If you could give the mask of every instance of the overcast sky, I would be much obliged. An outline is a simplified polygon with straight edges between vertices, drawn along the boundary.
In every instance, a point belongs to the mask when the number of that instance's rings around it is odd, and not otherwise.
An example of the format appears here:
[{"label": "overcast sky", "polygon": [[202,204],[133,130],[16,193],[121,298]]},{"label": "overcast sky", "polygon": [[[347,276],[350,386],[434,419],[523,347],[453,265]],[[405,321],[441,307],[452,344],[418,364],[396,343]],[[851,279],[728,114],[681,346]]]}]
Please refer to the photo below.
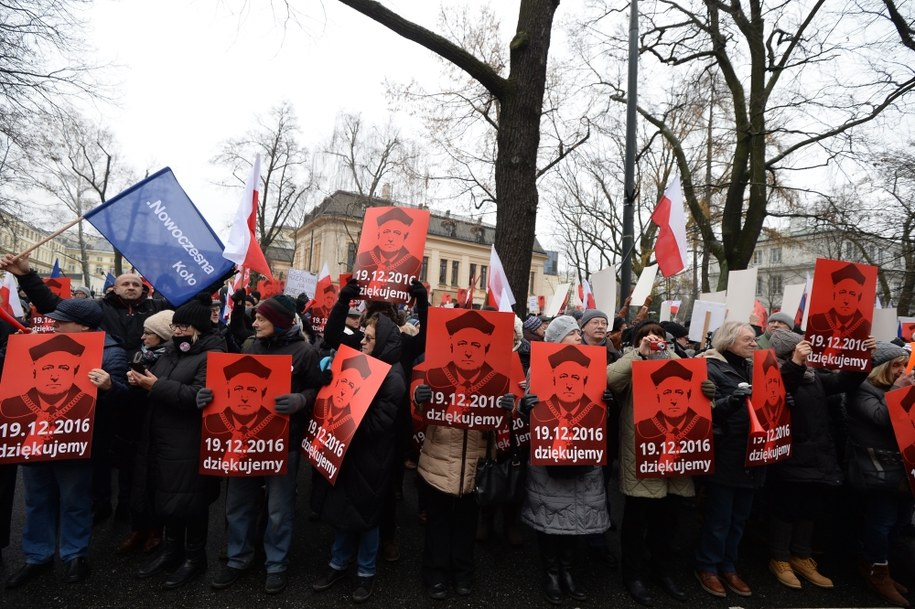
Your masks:
[{"label": "overcast sky", "polygon": [[[303,132],[302,143],[308,148],[329,137],[339,111],[360,112],[366,120],[382,124],[388,117],[383,85],[385,78],[402,82],[438,71],[433,55],[334,0],[296,2],[304,7],[300,22],[282,27],[281,0],[275,0],[273,9],[266,0],[158,0],[151,2],[97,0],[92,7],[89,43],[97,50],[99,60],[113,65],[105,74],[115,85],[114,95],[119,106],[100,108],[104,123],[113,131],[126,161],[140,173],[169,166],[195,203],[221,237],[238,203],[238,194],[213,185],[230,177],[210,162],[224,139],[241,135],[254,126],[256,115],[267,115],[270,109],[286,99],[294,105]],[[410,19],[434,29],[441,1],[433,0],[387,0],[383,3]],[[502,25],[506,40],[517,19],[517,0],[499,0],[495,9],[505,14]],[[486,0],[472,0],[462,4],[481,4]],[[238,11],[245,3],[249,9],[242,15]]]}]

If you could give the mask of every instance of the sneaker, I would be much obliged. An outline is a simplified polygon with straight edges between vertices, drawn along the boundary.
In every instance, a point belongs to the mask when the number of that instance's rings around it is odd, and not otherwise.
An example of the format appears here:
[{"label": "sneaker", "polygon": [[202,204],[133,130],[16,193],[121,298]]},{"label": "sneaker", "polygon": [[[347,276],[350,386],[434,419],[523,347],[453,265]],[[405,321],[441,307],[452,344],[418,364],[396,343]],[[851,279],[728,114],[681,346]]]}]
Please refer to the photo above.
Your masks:
[{"label": "sneaker", "polygon": [[399,545],[396,540],[391,540],[383,543],[382,546],[382,558],[387,562],[397,562],[400,558],[400,554]]},{"label": "sneaker", "polygon": [[282,572],[268,573],[266,577],[264,591],[268,594],[277,594],[283,591],[287,587],[288,581],[287,572],[283,571]]},{"label": "sneaker", "polygon": [[346,572],[343,570],[339,570],[328,567],[328,568],[324,575],[319,578],[313,583],[312,588],[315,592],[320,592],[330,588],[341,579],[344,577]]},{"label": "sneaker", "polygon": [[789,559],[789,563],[794,572],[816,586],[823,588],[834,588],[833,581],[819,573],[817,567],[817,563],[811,558],[801,558],[793,556]]},{"label": "sneaker", "polygon": [[771,559],[768,566],[770,571],[777,579],[783,585],[793,589],[801,589],[802,585],[792,568],[792,565],[788,562]]},{"label": "sneaker", "polygon": [[244,573],[246,569],[236,568],[227,565],[222,567],[218,574],[216,576],[210,583],[211,588],[219,590],[227,588],[233,585]]},{"label": "sneaker", "polygon": [[360,577],[357,578],[357,587],[354,589],[352,597],[353,602],[360,603],[367,601],[371,596],[373,591],[374,577]]}]

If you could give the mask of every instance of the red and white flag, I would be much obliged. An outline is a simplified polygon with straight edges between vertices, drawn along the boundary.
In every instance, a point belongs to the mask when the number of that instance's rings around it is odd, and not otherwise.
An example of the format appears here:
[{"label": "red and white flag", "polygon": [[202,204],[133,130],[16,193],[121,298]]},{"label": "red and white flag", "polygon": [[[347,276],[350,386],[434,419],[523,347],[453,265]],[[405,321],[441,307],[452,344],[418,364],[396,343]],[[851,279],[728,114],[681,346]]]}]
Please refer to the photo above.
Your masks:
[{"label": "red and white flag", "polygon": [[15,277],[11,272],[6,272],[0,288],[0,304],[6,312],[16,318],[24,318],[24,313],[18,293],[18,282]]},{"label": "red and white flag", "polygon": [[683,270],[686,266],[687,254],[686,221],[682,191],[678,174],[674,175],[667,187],[663,196],[651,216],[651,220],[659,227],[658,235],[655,245],[655,256],[659,269],[664,277],[669,277]]},{"label": "red and white flag", "polygon": [[807,303],[811,296],[812,288],[812,283],[809,271],[806,275],[805,285],[794,320],[794,325],[798,327],[805,328],[805,321],[807,310]]},{"label": "red and white flag", "polygon": [[250,274],[248,269],[242,267],[238,267],[238,271],[229,283],[227,289],[227,295],[222,313],[222,319],[228,323],[231,319],[231,315],[234,308],[234,302],[232,297],[237,290],[245,288],[248,284],[250,279]]},{"label": "red and white flag", "polygon": [[488,300],[491,305],[498,308],[499,311],[506,312],[512,312],[511,308],[516,302],[510,287],[500,259],[493,244],[491,248],[490,263],[490,271],[487,277],[487,284]]},{"label": "red and white flag", "polygon": [[596,303],[590,284],[586,279],[583,279],[579,287],[580,291],[580,297],[582,302],[583,310],[592,309],[597,309]]},{"label": "red and white flag", "polygon": [[246,185],[244,194],[235,216],[223,254],[224,258],[235,262],[238,267],[243,267],[259,273],[272,280],[273,276],[255,235],[256,221],[259,199],[261,155],[257,154],[252,168],[252,172]]}]

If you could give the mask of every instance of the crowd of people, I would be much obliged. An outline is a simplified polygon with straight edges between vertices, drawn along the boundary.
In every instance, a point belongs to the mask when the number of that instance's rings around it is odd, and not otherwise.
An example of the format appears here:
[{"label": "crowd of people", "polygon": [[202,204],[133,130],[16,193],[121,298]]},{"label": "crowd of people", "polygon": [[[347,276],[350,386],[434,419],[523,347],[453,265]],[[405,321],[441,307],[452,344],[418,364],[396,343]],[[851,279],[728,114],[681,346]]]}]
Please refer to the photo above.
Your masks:
[{"label": "crowd of people", "polygon": [[[410,411],[427,409],[434,392],[426,380],[412,384],[414,367],[424,361],[429,303],[425,287],[414,281],[408,310],[380,301],[352,308],[359,291],[354,282],[341,287],[320,336],[312,330],[304,299],[278,295],[263,299],[249,292],[203,294],[176,308],[155,297],[136,274],[124,273],[100,300],[78,287],[68,300],[53,294],[24,258],[7,255],[0,265],[15,276],[33,308],[53,319],[56,333],[105,332],[103,364],[86,372],[98,391],[91,459],[21,464],[26,521],[19,537],[26,563],[10,571],[4,587],[17,588],[48,572],[58,553],[69,584],[90,577],[88,553],[93,525],[115,514],[130,520],[130,534],[114,551],[156,553],[135,575],[161,579],[165,590],[182,587],[208,571],[207,538],[212,526],[226,526],[226,560],[210,571],[210,587],[228,589],[252,568],[263,544],[264,591],[273,595],[285,590],[296,517],[297,481],[305,465],[299,447],[314,410],[335,408],[334,403],[315,405],[319,390],[334,381],[326,362],[344,344],[391,366],[354,434],[334,485],[313,472],[309,501],[311,515],[334,529],[327,568],[311,584],[316,593],[333,588],[354,565],[357,578],[351,599],[359,603],[372,597],[378,560],[398,561],[396,513],[406,467],[416,467],[419,512],[426,529],[421,580],[430,599],[474,594],[474,542],[488,535],[499,511],[509,541],[522,543],[522,524],[534,532],[541,561],[543,594],[551,604],[588,599],[587,585],[575,571],[583,547],[616,561],[606,534],[617,523],[622,581],[631,598],[646,607],[655,604],[655,588],[681,603],[689,596],[673,562],[678,516],[687,501],[696,504],[702,520],[691,559],[698,586],[713,597],[751,596],[752,588],[742,576],[738,551],[753,510],[766,516],[771,576],[788,588],[834,586],[814,560],[815,526],[844,487],[856,498],[854,530],[863,581],[890,604],[909,606],[892,560],[897,546],[912,538],[913,499],[889,419],[885,393],[913,383],[905,346],[867,339],[873,362],[870,373],[833,372],[806,366],[811,347],[786,314],[773,314],[764,327],[727,321],[703,344],[691,342],[683,324],[651,320],[648,302],[630,320],[628,305],[612,316],[593,308],[547,319],[534,315],[516,321],[512,347],[527,374],[534,342],[604,347],[608,362],[605,385],[607,466],[533,466],[521,450],[522,483],[514,500],[497,508],[480,509],[474,495],[477,460],[497,453],[495,433],[430,424],[415,455]],[[280,475],[221,478],[199,472],[203,410],[215,397],[206,380],[208,353],[292,356],[291,384],[268,408],[289,417],[288,468]],[[638,361],[703,358],[709,372],[700,392],[711,405],[715,472],[707,476],[636,476],[633,363]],[[751,357],[756,349],[771,349],[792,416],[792,457],[769,467],[746,467],[744,457],[751,425],[745,405],[752,381]],[[0,465],[0,548],[8,546],[17,465]],[[507,387],[497,404],[527,421],[543,399],[527,390],[519,400]],[[241,434],[246,428],[246,413],[240,410],[220,423]],[[55,409],[73,396],[43,393],[34,399]],[[622,514],[611,513],[609,495],[615,484],[624,498]],[[225,513],[212,513],[219,492],[225,492]],[[228,300],[234,304],[228,324],[220,316]],[[5,417],[16,405],[11,397],[0,405]],[[3,323],[3,348],[13,328]]]}]

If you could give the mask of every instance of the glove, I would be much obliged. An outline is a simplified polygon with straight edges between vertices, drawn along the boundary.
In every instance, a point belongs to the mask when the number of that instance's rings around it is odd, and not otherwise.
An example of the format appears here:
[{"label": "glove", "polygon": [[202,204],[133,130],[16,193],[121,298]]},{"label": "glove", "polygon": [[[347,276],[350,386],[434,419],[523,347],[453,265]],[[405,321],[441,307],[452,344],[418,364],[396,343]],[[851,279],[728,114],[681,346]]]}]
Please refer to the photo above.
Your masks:
[{"label": "glove", "polygon": [[425,288],[421,282],[417,279],[413,279],[410,286],[409,291],[410,295],[415,298],[417,302],[423,301],[428,303],[428,294]]},{"label": "glove", "polygon": [[740,403],[744,403],[746,399],[752,395],[752,389],[751,385],[745,383],[741,383],[741,385],[731,394],[730,399],[733,402]]},{"label": "glove", "polygon": [[333,378],[332,371],[329,369],[323,370],[319,373],[320,388],[328,385],[332,382]]},{"label": "glove", "polygon": [[513,410],[514,406],[515,397],[512,393],[507,393],[499,398],[498,403],[498,407],[505,410],[509,411]]},{"label": "glove", "polygon": [[213,389],[205,387],[199,390],[196,395],[196,406],[201,410],[205,408],[208,404],[212,402],[214,396]]},{"label": "glove", "polygon": [[418,404],[423,404],[432,400],[432,390],[430,386],[425,384],[420,384],[422,385],[418,385],[414,391],[414,401]]},{"label": "glove", "polygon": [[608,409],[614,407],[616,403],[615,398],[613,392],[608,389],[603,392],[602,397],[602,401],[607,405]]},{"label": "glove", "polygon": [[297,393],[289,393],[280,395],[275,398],[275,413],[290,415],[297,413],[305,408],[306,402],[304,395]]},{"label": "glove", "polygon": [[234,304],[238,306],[241,306],[247,294],[243,288],[239,288],[232,294],[231,298]]},{"label": "glove", "polygon": [[348,304],[351,300],[358,299],[360,294],[360,289],[356,279],[350,279],[347,284],[340,289],[338,297],[338,302],[345,302]]},{"label": "glove", "polygon": [[712,400],[715,398],[717,391],[716,385],[710,380],[707,379],[702,381],[701,386],[701,390],[703,395],[710,400]]},{"label": "glove", "polygon": [[530,414],[534,407],[540,400],[535,394],[527,394],[521,398],[519,409],[519,414],[525,422],[529,421]]}]

